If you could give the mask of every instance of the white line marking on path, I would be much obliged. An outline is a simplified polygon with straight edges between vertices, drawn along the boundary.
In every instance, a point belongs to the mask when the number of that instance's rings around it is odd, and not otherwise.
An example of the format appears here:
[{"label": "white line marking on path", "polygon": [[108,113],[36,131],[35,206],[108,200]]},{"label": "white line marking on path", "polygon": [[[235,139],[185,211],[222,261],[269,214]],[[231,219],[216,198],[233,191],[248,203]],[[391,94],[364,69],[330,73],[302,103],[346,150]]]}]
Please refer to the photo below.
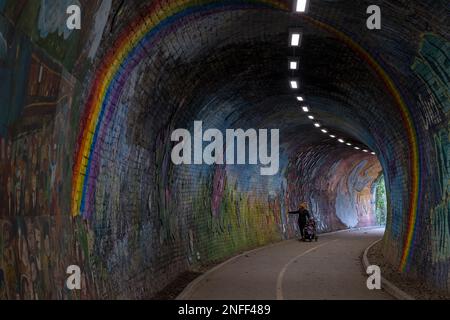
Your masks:
[{"label": "white line marking on path", "polygon": [[282,286],[284,275],[287,270],[291,264],[299,258],[309,253],[314,251],[319,248],[329,243],[338,241],[338,239],[334,239],[336,240],[329,241],[316,246],[310,249],[291,259],[283,268],[280,272],[278,276],[277,281],[276,296],[277,300],[284,300],[282,288]]}]

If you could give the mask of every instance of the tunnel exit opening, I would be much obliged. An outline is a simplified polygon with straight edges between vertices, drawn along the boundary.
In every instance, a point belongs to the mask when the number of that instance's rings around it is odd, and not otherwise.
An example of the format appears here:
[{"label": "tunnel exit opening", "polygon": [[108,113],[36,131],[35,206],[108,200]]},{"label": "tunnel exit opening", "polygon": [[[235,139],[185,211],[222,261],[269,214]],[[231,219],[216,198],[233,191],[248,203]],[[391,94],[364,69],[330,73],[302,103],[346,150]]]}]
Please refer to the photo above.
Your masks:
[{"label": "tunnel exit opening", "polygon": [[385,182],[384,175],[382,174],[374,181],[373,194],[373,198],[374,200],[373,205],[376,219],[376,223],[381,226],[386,226],[387,206],[387,202]]}]

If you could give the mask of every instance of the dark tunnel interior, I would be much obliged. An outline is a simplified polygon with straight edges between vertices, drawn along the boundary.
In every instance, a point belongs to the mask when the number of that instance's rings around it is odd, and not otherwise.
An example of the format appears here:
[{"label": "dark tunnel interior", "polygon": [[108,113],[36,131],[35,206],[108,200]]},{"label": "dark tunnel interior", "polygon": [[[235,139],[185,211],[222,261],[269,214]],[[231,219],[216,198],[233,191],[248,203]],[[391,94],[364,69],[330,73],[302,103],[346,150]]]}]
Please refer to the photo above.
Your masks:
[{"label": "dark tunnel interior", "polygon": [[[450,55],[448,1],[376,1],[383,9],[382,30],[367,30],[367,8],[372,1],[310,1],[307,15],[292,13],[292,1],[276,0],[78,1],[85,10],[81,30],[71,31],[57,24],[65,21],[64,2],[0,0],[0,197],[0,299],[150,298],[186,271],[218,262],[244,251],[297,236],[296,220],[287,213],[305,201],[314,215],[320,233],[379,225],[375,192],[383,179],[386,190],[386,229],[382,242],[386,264],[439,290],[450,291],[449,113]],[[194,134],[196,121],[202,123],[202,133],[209,129],[279,130],[279,162],[273,175],[260,175],[262,164],[173,164],[173,130],[183,128]],[[84,269],[81,293],[70,292],[59,285],[66,277],[66,266],[76,264]],[[289,46],[290,33],[301,29],[302,38],[300,47]],[[289,58],[298,59],[299,70],[289,70]],[[290,88],[289,82],[298,81],[299,89]]]}]

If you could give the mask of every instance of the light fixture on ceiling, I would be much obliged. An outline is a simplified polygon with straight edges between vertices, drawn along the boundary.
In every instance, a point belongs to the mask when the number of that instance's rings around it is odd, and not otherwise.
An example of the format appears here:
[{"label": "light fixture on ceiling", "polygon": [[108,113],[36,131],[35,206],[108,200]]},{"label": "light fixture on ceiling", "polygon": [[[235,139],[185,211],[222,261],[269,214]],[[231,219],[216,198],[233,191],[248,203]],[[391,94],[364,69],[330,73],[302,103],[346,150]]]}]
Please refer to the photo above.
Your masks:
[{"label": "light fixture on ceiling", "polygon": [[375,152],[371,152],[372,155],[376,155],[376,153]]},{"label": "light fixture on ceiling", "polygon": [[352,146],[352,144],[350,143],[346,143],[347,146]]},{"label": "light fixture on ceiling", "polygon": [[340,143],[344,143],[346,142],[342,139],[338,139],[338,140]]},{"label": "light fixture on ceiling", "polygon": [[303,13],[307,11],[309,2],[308,0],[296,0],[295,3],[295,12]]},{"label": "light fixture on ceiling", "polygon": [[363,150],[364,153],[368,153],[370,151],[366,150]]},{"label": "light fixture on ceiling", "polygon": [[360,148],[358,147],[354,147],[355,150],[360,150]]},{"label": "light fixture on ceiling", "polygon": [[307,117],[311,120],[314,120],[314,116],[310,115]]},{"label": "light fixture on ceiling", "polygon": [[297,96],[297,100],[301,102],[305,101],[304,100],[304,98],[300,96]]},{"label": "light fixture on ceiling", "polygon": [[296,80],[290,80],[290,85],[291,89],[297,89],[299,88],[298,81]]},{"label": "light fixture on ceiling", "polygon": [[289,36],[290,42],[290,46],[293,47],[299,47],[301,44],[302,38],[302,34],[300,30],[296,29],[292,29],[290,32],[290,38]]},{"label": "light fixture on ceiling", "polygon": [[325,129],[322,129],[321,131],[326,134],[327,133],[329,132]]},{"label": "light fixture on ceiling", "polygon": [[330,137],[334,139],[335,137],[336,139],[336,136],[331,134]]},{"label": "light fixture on ceiling", "polygon": [[292,58],[290,59],[289,60],[289,69],[292,70],[298,70],[299,68],[299,60],[297,59]]},{"label": "light fixture on ceiling", "polygon": [[309,113],[309,108],[307,106],[303,106],[302,109],[303,111],[307,113],[308,111]]},{"label": "light fixture on ceiling", "polygon": [[316,128],[320,128],[321,127],[320,123],[314,123],[314,125]]}]

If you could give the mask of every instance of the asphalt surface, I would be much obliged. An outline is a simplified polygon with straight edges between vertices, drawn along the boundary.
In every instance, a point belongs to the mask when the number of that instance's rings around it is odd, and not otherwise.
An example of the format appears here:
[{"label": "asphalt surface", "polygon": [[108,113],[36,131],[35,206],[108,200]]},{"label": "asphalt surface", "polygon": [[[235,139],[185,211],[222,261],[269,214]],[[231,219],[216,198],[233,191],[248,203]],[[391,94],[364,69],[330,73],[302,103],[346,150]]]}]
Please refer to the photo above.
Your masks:
[{"label": "asphalt surface", "polygon": [[364,272],[361,262],[362,253],[371,243],[381,238],[385,230],[379,228],[354,230],[319,236],[319,242],[301,242],[297,240],[284,241],[274,245],[262,248],[244,255],[238,256],[207,273],[196,281],[196,284],[189,287],[182,293],[184,299],[201,300],[271,300],[275,299],[284,300],[318,299],[322,300],[347,299],[393,299],[390,295],[381,290],[369,290],[366,284],[368,276]]}]

